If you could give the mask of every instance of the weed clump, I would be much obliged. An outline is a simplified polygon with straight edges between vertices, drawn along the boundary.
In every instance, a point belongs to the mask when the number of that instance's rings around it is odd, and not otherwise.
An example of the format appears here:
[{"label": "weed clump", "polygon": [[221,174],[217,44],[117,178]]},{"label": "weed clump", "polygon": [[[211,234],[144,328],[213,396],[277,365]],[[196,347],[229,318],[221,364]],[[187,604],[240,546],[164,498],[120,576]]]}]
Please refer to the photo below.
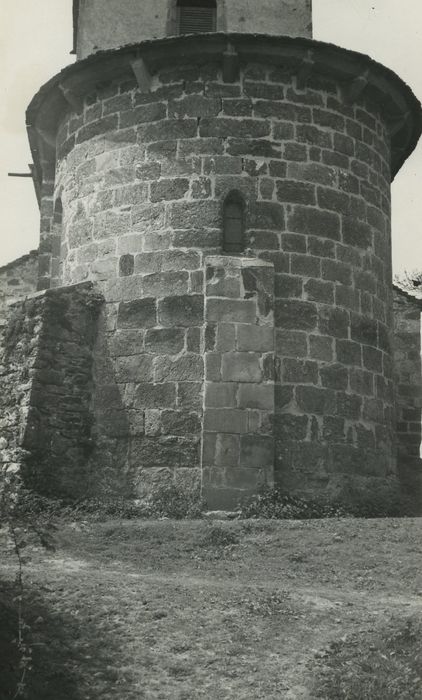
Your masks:
[{"label": "weed clump", "polygon": [[241,502],[239,509],[241,519],[253,518],[274,519],[282,520],[287,519],[298,520],[347,517],[349,513],[340,505],[335,505],[317,501],[307,500],[284,494],[278,488],[268,488],[255,495],[251,496]]}]

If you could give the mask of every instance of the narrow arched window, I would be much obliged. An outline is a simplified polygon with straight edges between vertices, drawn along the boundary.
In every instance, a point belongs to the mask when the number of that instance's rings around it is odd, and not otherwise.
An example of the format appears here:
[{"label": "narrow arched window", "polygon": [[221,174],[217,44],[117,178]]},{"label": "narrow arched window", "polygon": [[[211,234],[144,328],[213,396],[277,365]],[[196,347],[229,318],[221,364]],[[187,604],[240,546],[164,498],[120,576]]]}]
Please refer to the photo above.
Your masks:
[{"label": "narrow arched window", "polygon": [[217,9],[216,0],[178,0],[177,4],[178,16],[178,22],[179,34],[191,34],[216,31],[216,19]]},{"label": "narrow arched window", "polygon": [[243,251],[245,246],[244,235],[244,201],[241,195],[237,191],[229,194],[225,200],[223,207],[223,251],[230,253],[239,253]]},{"label": "narrow arched window", "polygon": [[54,205],[53,219],[53,223],[57,225],[61,225],[62,221],[63,211],[61,198],[57,198]]}]

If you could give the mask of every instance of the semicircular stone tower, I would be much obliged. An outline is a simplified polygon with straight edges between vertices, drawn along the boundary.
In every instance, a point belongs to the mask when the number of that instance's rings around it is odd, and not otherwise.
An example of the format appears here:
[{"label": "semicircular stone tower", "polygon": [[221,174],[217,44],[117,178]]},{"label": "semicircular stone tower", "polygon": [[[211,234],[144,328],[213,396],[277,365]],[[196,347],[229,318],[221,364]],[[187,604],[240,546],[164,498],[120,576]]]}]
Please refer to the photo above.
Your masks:
[{"label": "semicircular stone tower", "polygon": [[173,482],[187,489],[200,485],[211,508],[233,507],[242,495],[274,482],[287,493],[347,499],[395,485],[394,404],[393,400],[390,202],[390,182],[414,147],[421,131],[420,104],[397,75],[365,56],[311,39],[311,0],[262,0],[258,17],[253,0],[109,0],[85,0],[74,5],[76,62],[46,84],[33,100],[26,114],[41,208],[40,290],[94,282],[105,301],[97,329],[91,409],[92,425],[86,469],[92,479],[141,496],[153,486]]}]

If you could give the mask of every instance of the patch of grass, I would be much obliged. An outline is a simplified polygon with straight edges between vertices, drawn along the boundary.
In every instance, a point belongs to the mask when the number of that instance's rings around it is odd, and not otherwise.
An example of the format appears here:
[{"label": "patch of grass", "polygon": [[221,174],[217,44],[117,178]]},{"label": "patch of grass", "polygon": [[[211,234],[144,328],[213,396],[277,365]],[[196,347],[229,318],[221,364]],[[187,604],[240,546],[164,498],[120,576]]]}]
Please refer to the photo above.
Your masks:
[{"label": "patch of grass", "polygon": [[388,628],[379,633],[356,634],[342,641],[332,643],[328,649],[323,653],[313,697],[328,700],[419,700],[422,696],[422,624],[409,619],[405,621],[393,621]]},{"label": "patch of grass", "polygon": [[227,547],[239,544],[239,538],[237,534],[230,529],[226,529],[217,525],[215,525],[208,528],[203,535],[201,542],[204,546],[221,547]]}]

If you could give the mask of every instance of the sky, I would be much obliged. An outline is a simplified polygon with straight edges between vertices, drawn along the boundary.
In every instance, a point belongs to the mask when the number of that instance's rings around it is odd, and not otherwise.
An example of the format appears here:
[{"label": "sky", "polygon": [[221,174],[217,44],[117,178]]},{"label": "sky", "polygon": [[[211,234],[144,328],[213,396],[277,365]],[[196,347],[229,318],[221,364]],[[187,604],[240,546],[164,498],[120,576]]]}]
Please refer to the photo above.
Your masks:
[{"label": "sky", "polygon": [[[0,266],[37,247],[39,235],[39,214],[32,183],[29,178],[9,178],[7,172],[27,172],[31,158],[25,128],[25,109],[41,85],[66,65],[75,61],[70,54],[72,46],[72,0],[0,0],[0,167],[0,206],[2,226],[0,236]],[[395,71],[412,88],[418,99],[422,101],[422,0],[313,0],[314,38],[367,54]],[[422,268],[422,141],[394,180],[392,191],[393,203],[393,270],[397,274]]]}]

